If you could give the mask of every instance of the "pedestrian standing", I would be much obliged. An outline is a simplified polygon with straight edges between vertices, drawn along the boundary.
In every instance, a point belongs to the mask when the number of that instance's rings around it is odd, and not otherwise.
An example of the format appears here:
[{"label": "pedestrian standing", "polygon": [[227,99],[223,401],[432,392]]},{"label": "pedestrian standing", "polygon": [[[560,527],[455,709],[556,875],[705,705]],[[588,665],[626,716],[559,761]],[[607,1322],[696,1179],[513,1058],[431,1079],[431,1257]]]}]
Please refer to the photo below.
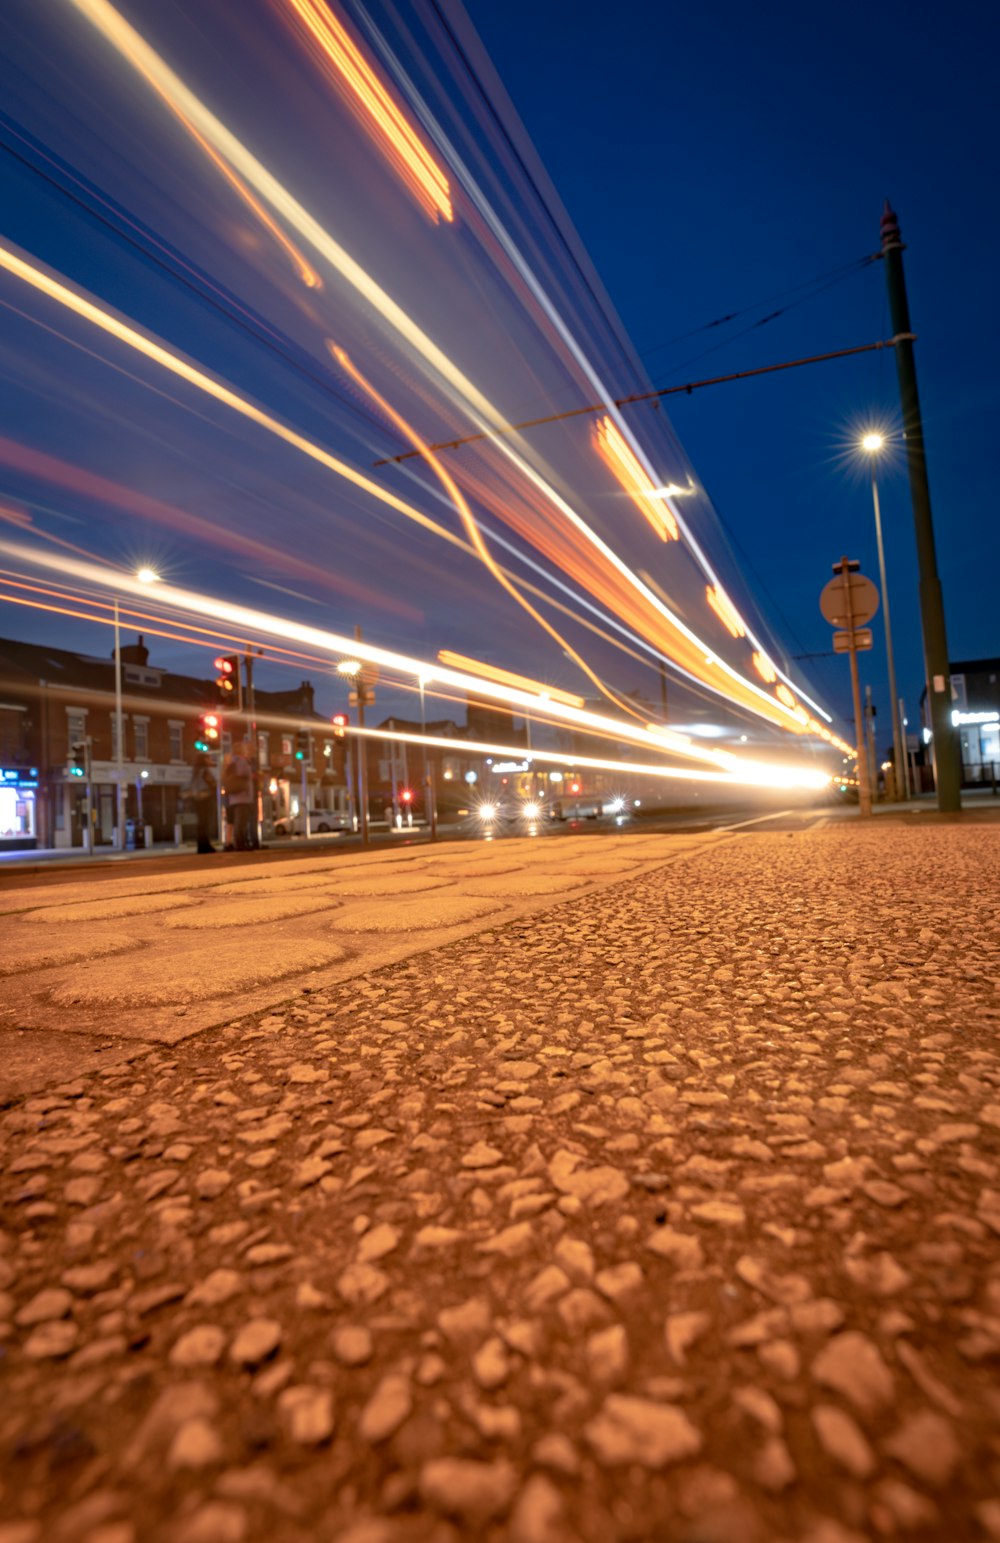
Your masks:
[{"label": "pedestrian standing", "polygon": [[196,756],[188,789],[188,794],[194,806],[197,829],[197,853],[202,854],[215,852],[211,837],[216,800],[217,783],[211,760],[207,754],[200,753]]},{"label": "pedestrian standing", "polygon": [[229,816],[232,823],[232,844],[238,851],[250,848],[250,828],[254,797],[253,772],[248,753],[248,747],[244,739],[235,744],[231,753],[227,758],[223,774],[223,786],[226,794]]}]

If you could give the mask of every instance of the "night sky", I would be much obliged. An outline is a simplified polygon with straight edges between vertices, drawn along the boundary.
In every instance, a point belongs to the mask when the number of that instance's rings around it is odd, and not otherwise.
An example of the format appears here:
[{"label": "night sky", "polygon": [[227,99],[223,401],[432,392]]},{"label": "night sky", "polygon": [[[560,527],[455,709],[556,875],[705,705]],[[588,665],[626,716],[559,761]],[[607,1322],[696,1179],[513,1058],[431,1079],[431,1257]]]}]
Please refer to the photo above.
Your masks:
[{"label": "night sky", "polygon": [[[1000,15],[994,7],[943,9],[924,3],[746,6],[733,0],[677,7],[627,0],[615,7],[470,0],[470,14],[654,383],[663,386],[886,338],[891,334],[882,263],[796,294],[794,289],[878,250],[881,207],[888,197],[901,223],[940,569],[952,660],[1000,655],[995,577],[1000,559],[993,450],[1000,392],[996,362],[1000,331],[993,295],[1000,217],[995,185],[1000,133],[995,104]],[[857,428],[871,419],[900,428],[895,359],[886,351],[672,398],[666,408],[765,607],[795,654],[830,647],[815,596],[844,550],[878,581],[868,473],[851,452]],[[899,689],[914,710],[923,682],[915,550],[905,465],[898,451],[880,478]],[[812,679],[845,714],[850,700],[845,660],[809,661]],[[876,622],[876,649],[861,663],[877,699],[884,698],[884,652]],[[754,307],[728,325],[660,345],[744,307]],[[789,304],[786,314],[760,327],[759,319]]]},{"label": "night sky", "polygon": [[[686,7],[471,1],[467,17],[452,3],[333,8],[449,171],[455,221],[429,216],[334,88],[282,0],[130,0],[117,8],[209,109],[510,422],[603,399],[888,337],[883,266],[861,261],[877,250],[882,199],[891,198],[902,225],[952,659],[1000,653],[993,596],[999,544],[986,485],[997,392],[987,271],[997,239],[995,117],[988,112],[998,27],[944,25],[928,7]],[[530,479],[538,476],[734,668],[748,670],[748,644],[728,639],[704,605],[704,576],[687,540],[662,544],[594,455],[592,418],[527,431],[517,443],[520,470],[494,446],[444,453],[495,557],[530,585],[559,639],[537,626],[473,557],[2,272],[0,536],[58,539],[119,567],[151,560],[173,584],[344,632],[427,658],[448,647],[592,696],[574,652],[615,689],[659,698],[654,661],[581,625],[580,597],[614,615],[608,586]],[[407,448],[407,425],[429,442],[476,429],[463,394],[286,222],[276,236],[179,117],[69,0],[8,0],[0,24],[8,87],[0,120],[0,190],[10,248],[165,346],[462,540],[463,528],[441,479],[419,462],[377,469],[372,463]],[[849,703],[846,663],[821,656],[831,646],[816,596],[843,551],[877,578],[869,483],[852,443],[867,424],[898,425],[895,361],[887,351],[623,410],[656,479],[695,489],[679,508],[704,557],[772,656],[843,720]],[[914,546],[905,472],[898,452],[880,472],[899,680],[914,720],[922,678]],[[101,628],[4,604],[0,632],[105,654],[111,643]],[[672,717],[717,719],[736,734],[753,723],[671,676]],[[209,674],[210,654],[158,642],[154,654],[165,666]],[[340,705],[311,663],[264,674],[274,687],[310,675],[327,710]],[[883,654],[877,632],[863,669],[884,709]],[[384,711],[409,710],[387,693]]]}]

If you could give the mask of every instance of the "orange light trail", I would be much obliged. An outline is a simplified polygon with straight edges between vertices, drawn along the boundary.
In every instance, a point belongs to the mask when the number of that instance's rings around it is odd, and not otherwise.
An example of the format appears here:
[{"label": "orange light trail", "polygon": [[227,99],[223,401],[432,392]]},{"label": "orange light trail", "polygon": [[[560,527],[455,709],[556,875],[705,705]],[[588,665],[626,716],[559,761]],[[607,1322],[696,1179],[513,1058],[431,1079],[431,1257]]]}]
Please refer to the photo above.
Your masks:
[{"label": "orange light trail", "polygon": [[711,608],[726,628],[734,638],[746,637],[746,628],[735,606],[719,585],[706,587],[706,597]]},{"label": "orange light trail", "polygon": [[454,217],[448,178],[411,125],[343,25],[320,0],[286,0],[320,50],[321,59],[333,67],[335,83],[346,88],[347,97],[360,121],[365,125],[387,158],[424,208],[433,218],[451,222]]},{"label": "orange light trail", "polygon": [[752,658],[753,665],[764,682],[769,684],[774,682],[777,678],[774,666],[766,654],[761,651],[754,651]]},{"label": "orange light trail", "polygon": [[677,521],[661,498],[656,497],[656,488],[610,418],[605,416],[594,425],[593,435],[595,446],[599,455],[619,483],[630,496],[661,540],[679,540]]},{"label": "orange light trail", "polygon": [[[227,160],[287,222],[425,362],[429,369],[449,385],[481,428],[489,430],[493,445],[581,536],[636,592],[640,607],[650,606],[659,613],[658,631],[666,620],[672,639],[680,635],[685,641],[677,664],[713,690],[788,731],[802,732],[793,714],[710,649],[662,599],[655,597],[619,556],[504,437],[510,430],[509,422],[444,351],[218,119],[107,0],[68,0],[145,79],[172,99]],[[440,527],[324,452],[304,441],[298,447],[409,517],[440,534]],[[657,491],[639,467],[644,515],[671,533],[674,517],[652,493]],[[257,420],[292,442],[291,432],[253,409]],[[656,644],[671,659],[675,651]],[[249,414],[249,403],[236,408]]]},{"label": "orange light trail", "polygon": [[444,664],[524,690],[536,692],[540,698],[554,700],[579,708],[585,707],[585,699],[556,687],[544,684],[484,662],[445,649],[439,651],[437,657]]},{"label": "orange light trail", "polygon": [[322,289],[322,283],[320,276],[236,172],[211,145],[166,93],[159,89],[154,82],[154,87],[206,155],[243,200],[289,258],[301,281],[308,289]]},{"label": "orange light trail", "polygon": [[327,341],[332,355],[354,382],[370,396],[397,427],[421,452],[453,502],[466,535],[482,562],[500,585],[571,658],[604,696],[616,706],[638,719],[642,716],[628,700],[620,696],[607,686],[585,660],[556,629],[524,596],[515,582],[498,564],[484,541],[478,524],[457,484],[440,459],[414,429],[373,386],[352,363],[344,350]]}]

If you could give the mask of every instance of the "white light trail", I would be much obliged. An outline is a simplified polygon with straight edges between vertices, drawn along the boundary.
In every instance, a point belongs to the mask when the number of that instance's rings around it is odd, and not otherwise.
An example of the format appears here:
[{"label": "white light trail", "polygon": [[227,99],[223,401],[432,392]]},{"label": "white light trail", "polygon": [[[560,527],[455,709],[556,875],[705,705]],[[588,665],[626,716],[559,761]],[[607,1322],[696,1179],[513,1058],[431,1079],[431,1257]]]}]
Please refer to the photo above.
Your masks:
[{"label": "white light trail", "polygon": [[[182,111],[242,176],[394,329],[461,398],[479,428],[489,433],[491,442],[519,469],[653,608],[752,699],[743,706],[774,723],[786,717],[785,727],[797,733],[795,714],[721,658],[667,607],[530,465],[506,438],[514,432],[505,417],[421,328],[186,85],[146,41],[107,0],[66,0],[90,21],[114,48],[162,95]],[[597,383],[595,371],[549,302],[546,306],[590,377]],[[653,487],[660,482],[634,436],[615,411],[616,422],[648,470]],[[719,582],[699,547],[673,510],[709,578]],[[829,716],[816,704],[810,703],[825,719]],[[517,252],[520,265],[530,273]],[[359,473],[350,478],[359,483]]]}]

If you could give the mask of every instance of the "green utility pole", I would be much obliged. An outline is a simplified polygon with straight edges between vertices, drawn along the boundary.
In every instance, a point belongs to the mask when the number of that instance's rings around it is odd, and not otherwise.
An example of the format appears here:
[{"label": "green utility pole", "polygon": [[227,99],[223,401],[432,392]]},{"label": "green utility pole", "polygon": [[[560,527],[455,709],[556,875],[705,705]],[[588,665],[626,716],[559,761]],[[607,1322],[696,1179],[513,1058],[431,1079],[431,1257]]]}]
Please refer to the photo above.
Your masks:
[{"label": "green utility pole", "polygon": [[933,738],[932,749],[939,811],[946,812],[960,811],[962,773],[959,741],[951,717],[950,671],[942,593],[937,564],[928,478],[902,255],[904,248],[896,215],[886,200],[881,220],[881,248],[885,263],[901,401],[904,434],[919,567],[919,589],[927,692]]}]

